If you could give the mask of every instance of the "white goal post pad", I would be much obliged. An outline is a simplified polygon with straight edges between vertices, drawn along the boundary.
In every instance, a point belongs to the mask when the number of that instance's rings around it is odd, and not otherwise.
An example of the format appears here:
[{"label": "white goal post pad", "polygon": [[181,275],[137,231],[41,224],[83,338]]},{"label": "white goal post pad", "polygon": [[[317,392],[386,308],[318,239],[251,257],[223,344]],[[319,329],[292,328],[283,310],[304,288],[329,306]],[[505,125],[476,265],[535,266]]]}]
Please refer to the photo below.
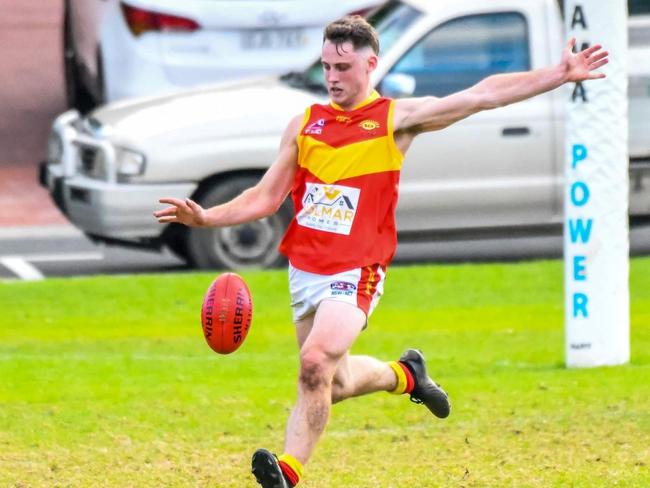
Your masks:
[{"label": "white goal post pad", "polygon": [[566,136],[564,246],[566,364],[570,367],[590,367],[622,364],[629,361],[630,349],[628,196],[629,192],[627,94],[627,0],[565,0],[565,14],[566,38],[575,37],[577,50],[599,43],[609,52],[609,64],[599,69],[608,77],[571,85],[568,91]]}]

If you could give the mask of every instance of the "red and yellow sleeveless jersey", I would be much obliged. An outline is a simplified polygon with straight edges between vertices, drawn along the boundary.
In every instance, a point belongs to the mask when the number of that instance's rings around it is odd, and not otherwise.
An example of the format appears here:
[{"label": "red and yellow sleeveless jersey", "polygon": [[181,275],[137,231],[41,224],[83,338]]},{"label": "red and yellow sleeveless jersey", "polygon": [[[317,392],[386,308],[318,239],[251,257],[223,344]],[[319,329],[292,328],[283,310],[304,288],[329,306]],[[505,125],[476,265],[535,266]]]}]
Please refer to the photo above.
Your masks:
[{"label": "red and yellow sleeveless jersey", "polygon": [[287,256],[293,266],[304,271],[321,274],[332,274],[359,267],[377,264],[387,266],[394,254],[397,242],[395,223],[395,208],[397,203],[399,179],[403,156],[395,144],[393,134],[393,100],[380,97],[376,91],[370,97],[348,112],[335,104],[310,106],[306,111],[301,131],[297,138],[298,150],[298,168],[292,189],[295,214],[280,246],[280,251]]}]

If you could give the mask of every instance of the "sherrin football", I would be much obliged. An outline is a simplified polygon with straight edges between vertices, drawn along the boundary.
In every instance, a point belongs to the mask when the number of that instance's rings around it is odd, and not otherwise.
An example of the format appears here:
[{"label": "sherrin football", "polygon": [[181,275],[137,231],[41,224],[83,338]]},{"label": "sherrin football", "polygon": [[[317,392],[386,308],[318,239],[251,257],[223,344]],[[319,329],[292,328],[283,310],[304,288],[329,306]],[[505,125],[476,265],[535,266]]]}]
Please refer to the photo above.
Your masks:
[{"label": "sherrin football", "polygon": [[223,273],[214,280],[208,289],[203,301],[201,313],[201,318],[204,336],[209,346],[216,352],[222,354],[229,354],[238,349],[244,341],[250,328],[252,320],[252,300],[250,292],[244,280],[238,275],[234,273]]}]

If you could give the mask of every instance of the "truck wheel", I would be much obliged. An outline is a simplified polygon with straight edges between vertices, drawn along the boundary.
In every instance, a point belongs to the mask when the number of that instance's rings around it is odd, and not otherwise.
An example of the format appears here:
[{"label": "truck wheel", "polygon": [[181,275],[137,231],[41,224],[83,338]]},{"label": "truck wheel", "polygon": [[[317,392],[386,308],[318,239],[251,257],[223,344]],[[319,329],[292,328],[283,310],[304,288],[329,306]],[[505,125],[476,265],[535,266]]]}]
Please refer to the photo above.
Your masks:
[{"label": "truck wheel", "polygon": [[[281,207],[274,215],[252,222],[231,227],[217,228],[189,228],[187,236],[187,252],[190,263],[199,268],[206,269],[218,268],[223,269],[265,268],[278,266],[286,261],[278,251],[278,246],[291,218],[292,212],[290,202],[286,200]],[[251,187],[257,183],[258,178],[253,176],[241,176],[223,181],[207,190],[198,198],[198,202],[205,208],[229,201],[246,189]]]}]

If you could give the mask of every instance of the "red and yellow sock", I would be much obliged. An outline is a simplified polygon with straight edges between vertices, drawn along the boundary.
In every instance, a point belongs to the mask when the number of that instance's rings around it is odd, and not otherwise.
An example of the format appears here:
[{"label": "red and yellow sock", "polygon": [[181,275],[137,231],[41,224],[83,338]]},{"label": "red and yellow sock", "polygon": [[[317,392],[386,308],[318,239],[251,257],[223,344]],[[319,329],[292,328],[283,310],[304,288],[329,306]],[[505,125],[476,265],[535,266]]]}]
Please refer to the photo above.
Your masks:
[{"label": "red and yellow sock", "polygon": [[397,385],[395,389],[389,392],[393,394],[398,394],[411,393],[415,386],[415,382],[412,374],[405,364],[399,361],[392,361],[388,363],[395,373],[397,378]]},{"label": "red and yellow sock", "polygon": [[303,467],[301,463],[294,457],[290,455],[285,453],[278,457],[278,462],[283,473],[288,480],[294,488],[297,485],[302,477]]}]

